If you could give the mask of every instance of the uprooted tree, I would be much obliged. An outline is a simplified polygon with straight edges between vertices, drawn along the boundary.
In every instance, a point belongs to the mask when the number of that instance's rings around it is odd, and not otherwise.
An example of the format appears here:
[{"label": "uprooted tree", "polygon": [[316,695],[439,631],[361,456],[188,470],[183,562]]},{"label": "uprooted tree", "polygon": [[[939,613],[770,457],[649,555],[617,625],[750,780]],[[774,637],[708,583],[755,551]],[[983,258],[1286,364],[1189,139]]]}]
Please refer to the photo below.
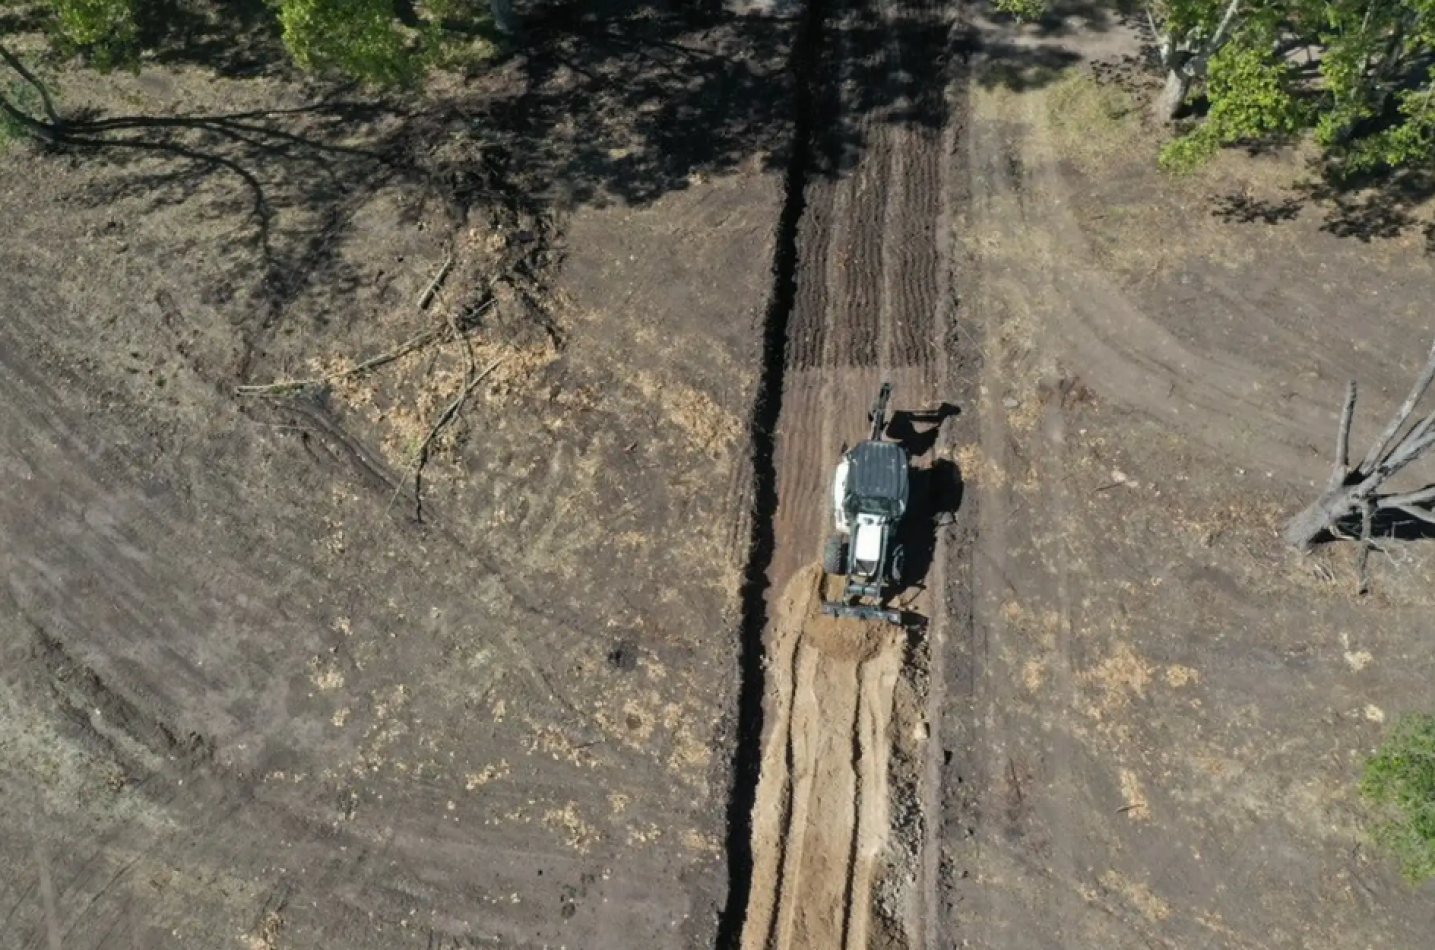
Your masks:
[{"label": "uprooted tree", "polygon": [[1324,537],[1352,537],[1353,521],[1359,520],[1359,568],[1361,593],[1369,589],[1368,558],[1374,546],[1373,532],[1376,518],[1380,513],[1435,527],[1435,483],[1409,492],[1382,493],[1385,483],[1435,447],[1435,408],[1410,426],[1415,409],[1435,380],[1435,346],[1431,347],[1425,364],[1410,393],[1358,465],[1351,467],[1349,460],[1350,432],[1358,390],[1354,379],[1348,383],[1337,432],[1334,464],[1323,494],[1308,507],[1289,520],[1284,529],[1285,540],[1306,552]]}]

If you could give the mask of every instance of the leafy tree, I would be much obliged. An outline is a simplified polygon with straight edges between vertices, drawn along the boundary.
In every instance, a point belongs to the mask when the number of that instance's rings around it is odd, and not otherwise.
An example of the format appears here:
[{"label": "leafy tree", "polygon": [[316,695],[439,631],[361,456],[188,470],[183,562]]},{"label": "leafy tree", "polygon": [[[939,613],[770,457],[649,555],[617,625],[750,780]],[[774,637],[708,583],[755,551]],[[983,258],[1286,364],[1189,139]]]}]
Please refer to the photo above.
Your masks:
[{"label": "leafy tree", "polygon": [[[1435,149],[1435,74],[1428,64],[1435,47],[1435,0],[1332,0],[1321,5],[1326,16],[1318,37],[1322,49],[1320,72],[1327,106],[1314,124],[1316,140],[1337,154],[1351,170],[1363,170],[1382,165],[1407,165],[1430,157]],[[1361,131],[1383,122],[1383,126],[1362,135]]]},{"label": "leafy tree", "polygon": [[49,8],[55,20],[54,31],[64,46],[87,53],[100,65],[107,66],[133,55],[138,36],[138,0],[45,0],[44,6]]},{"label": "leafy tree", "polygon": [[[266,0],[288,53],[305,70],[334,73],[384,87],[411,84],[433,66],[469,64],[518,34],[511,0]],[[40,14],[54,53],[77,57],[100,70],[137,64],[147,45],[165,42],[166,12],[176,0],[0,0],[0,7]],[[0,33],[0,139],[24,137],[76,145],[123,145],[65,120],[42,80],[11,50]],[[223,0],[188,0],[221,16],[229,15]]]},{"label": "leafy tree", "polygon": [[1047,11],[1047,0],[994,0],[996,8],[1011,15],[1020,22],[1034,21],[1040,19]]},{"label": "leafy tree", "polygon": [[[510,0],[265,0],[279,26],[284,44],[295,63],[306,70],[337,73],[378,85],[402,85],[420,78],[428,67],[451,59],[454,46],[474,35],[506,40],[516,36],[518,23]],[[162,35],[165,25],[163,0],[0,0],[0,5],[28,8],[47,14],[48,31],[60,53],[82,55],[90,64],[103,68],[135,62],[146,32]]]},{"label": "leafy tree", "polygon": [[1400,861],[1402,872],[1412,882],[1435,876],[1435,716],[1412,715],[1401,719],[1366,765],[1359,789],[1372,810],[1372,830],[1374,838]]},{"label": "leafy tree", "polygon": [[[1152,107],[1153,114],[1165,122],[1174,120],[1195,83],[1203,77],[1210,59],[1222,48],[1249,12],[1250,6],[1262,0],[1149,0],[1145,4],[1145,13],[1157,42],[1158,53],[1166,76],[1165,86]],[[1021,21],[1037,20],[1048,11],[1048,0],[993,0],[996,7]]]},{"label": "leafy tree", "polygon": [[[1197,86],[1203,84],[1209,109],[1203,122],[1162,151],[1162,165],[1176,171],[1192,168],[1222,146],[1243,140],[1310,132],[1338,170],[1355,171],[1413,164],[1435,155],[1435,0],[1146,0],[1145,7],[1165,73],[1165,84],[1152,103],[1152,114],[1166,124],[1175,120]],[[1041,16],[1047,0],[994,0],[999,7],[1022,19]],[[1297,65],[1296,52],[1304,51],[1305,68]]]},{"label": "leafy tree", "polygon": [[1164,0],[1146,6],[1147,19],[1157,39],[1157,48],[1166,77],[1162,92],[1153,105],[1153,111],[1159,119],[1169,122],[1175,119],[1195,83],[1204,77],[1212,58],[1218,55],[1252,12],[1250,2],[1241,0]]},{"label": "leafy tree", "polygon": [[1161,153],[1160,162],[1167,169],[1179,171],[1188,170],[1211,156],[1224,144],[1274,135],[1291,135],[1304,126],[1308,112],[1292,92],[1289,67],[1266,46],[1232,42],[1222,47],[1211,58],[1207,83],[1210,106],[1206,119],[1194,131],[1171,142]]},{"label": "leafy tree", "polygon": [[398,85],[412,81],[421,65],[414,43],[399,19],[393,0],[266,0],[277,12],[285,44],[300,67],[311,70],[333,70],[382,85]]}]

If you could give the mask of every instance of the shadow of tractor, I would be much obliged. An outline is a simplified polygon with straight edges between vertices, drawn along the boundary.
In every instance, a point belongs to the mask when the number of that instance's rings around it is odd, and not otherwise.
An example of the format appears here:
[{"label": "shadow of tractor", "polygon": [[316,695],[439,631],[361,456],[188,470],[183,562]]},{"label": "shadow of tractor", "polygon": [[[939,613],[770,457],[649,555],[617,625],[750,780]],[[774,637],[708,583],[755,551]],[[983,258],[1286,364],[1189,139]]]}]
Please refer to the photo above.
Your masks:
[{"label": "shadow of tractor", "polygon": [[[965,487],[961,471],[953,460],[937,455],[924,465],[914,464],[911,470],[908,510],[899,536],[905,552],[904,593],[908,596],[923,589],[934,558],[939,528],[952,522],[963,501]],[[895,410],[885,432],[886,436],[901,445],[915,463],[932,453],[944,422],[960,414],[960,408],[943,401],[935,410]]]}]

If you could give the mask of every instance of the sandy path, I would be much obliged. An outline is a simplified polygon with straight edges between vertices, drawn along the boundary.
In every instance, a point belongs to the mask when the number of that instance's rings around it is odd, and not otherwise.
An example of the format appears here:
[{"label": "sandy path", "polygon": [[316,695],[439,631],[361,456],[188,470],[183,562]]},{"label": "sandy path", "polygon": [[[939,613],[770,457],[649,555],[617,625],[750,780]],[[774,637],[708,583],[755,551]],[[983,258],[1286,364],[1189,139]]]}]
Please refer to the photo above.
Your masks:
[{"label": "sandy path", "polygon": [[869,893],[875,864],[886,837],[887,734],[901,658],[901,636],[899,630],[819,615],[819,571],[809,568],[791,581],[774,622],[769,694],[779,715],[767,738],[754,827],[755,855],[753,894],[742,944],[744,949],[822,947],[861,950],[868,945]]}]

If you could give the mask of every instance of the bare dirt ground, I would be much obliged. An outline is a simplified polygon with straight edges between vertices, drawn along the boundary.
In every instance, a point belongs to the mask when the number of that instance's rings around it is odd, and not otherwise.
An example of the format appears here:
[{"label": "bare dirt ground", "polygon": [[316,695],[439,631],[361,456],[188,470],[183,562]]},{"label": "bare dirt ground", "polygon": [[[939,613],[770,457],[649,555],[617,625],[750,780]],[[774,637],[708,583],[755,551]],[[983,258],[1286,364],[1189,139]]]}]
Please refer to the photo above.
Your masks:
[{"label": "bare dirt ground", "polygon": [[[1388,719],[1428,705],[1428,545],[1394,543],[1377,564],[1374,596],[1356,599],[1352,551],[1337,546],[1304,559],[1281,547],[1278,524],[1305,504],[1328,467],[1343,380],[1358,376],[1366,395],[1355,441],[1368,440],[1409,384],[1428,342],[1431,269],[1424,237],[1432,209],[1409,195],[1322,192],[1292,154],[1228,155],[1191,180],[1160,180],[1138,108],[1149,87],[1120,57],[1138,52],[1138,34],[1091,18],[1023,31],[989,25],[1013,58],[990,57],[975,68],[967,152],[971,203],[958,223],[964,310],[983,351],[978,432],[959,451],[974,520],[972,636],[952,639],[943,740],[942,928],[945,945],[1000,948],[1421,946],[1435,927],[1427,891],[1408,887],[1362,837],[1354,781]],[[1052,70],[1085,60],[1074,76]]]},{"label": "bare dirt ground", "polygon": [[[726,888],[723,848],[736,726],[738,588],[747,552],[751,477],[744,433],[754,393],[790,119],[786,21],[707,8],[679,13],[639,5],[598,11],[553,5],[533,11],[530,52],[469,83],[441,84],[419,99],[374,100],[290,76],[264,49],[215,64],[213,46],[170,49],[133,76],[58,72],[66,109],[187,121],[129,132],[190,150],[6,151],[0,201],[6,263],[0,280],[0,813],[0,943],[7,947],[709,947]],[[489,371],[420,463],[426,433],[467,384],[469,365]],[[293,398],[239,397],[235,387],[327,376]],[[345,370],[427,333],[438,338],[366,375]]]},{"label": "bare dirt ground", "polygon": [[[1435,917],[1361,837],[1353,777],[1385,720],[1428,701],[1428,546],[1395,544],[1376,560],[1374,596],[1357,602],[1349,550],[1300,559],[1280,547],[1275,528],[1323,479],[1342,382],[1362,380],[1358,441],[1371,433],[1426,349],[1431,208],[1411,192],[1330,192],[1286,153],[1229,156],[1179,184],[1157,178],[1137,110],[1139,34],[1078,9],[1020,32],[928,2],[847,2],[784,19],[785,7],[539,6],[525,56],[417,98],[368,100],[288,74],[263,43],[229,52],[199,25],[134,76],[63,75],[66,108],[186,121],[113,126],[175,148],[5,154],[0,304],[0,773],[0,943],[11,947],[572,947],[917,948],[1422,946]],[[896,385],[892,434],[914,450],[916,585],[901,602],[926,621],[905,634],[816,617],[813,563],[828,530],[830,470],[884,377]],[[294,378],[322,380],[295,396],[236,391]],[[909,415],[945,402],[963,410],[942,428]],[[961,501],[958,526],[938,532],[930,516]],[[357,360],[398,351],[375,373],[354,372]]]}]

